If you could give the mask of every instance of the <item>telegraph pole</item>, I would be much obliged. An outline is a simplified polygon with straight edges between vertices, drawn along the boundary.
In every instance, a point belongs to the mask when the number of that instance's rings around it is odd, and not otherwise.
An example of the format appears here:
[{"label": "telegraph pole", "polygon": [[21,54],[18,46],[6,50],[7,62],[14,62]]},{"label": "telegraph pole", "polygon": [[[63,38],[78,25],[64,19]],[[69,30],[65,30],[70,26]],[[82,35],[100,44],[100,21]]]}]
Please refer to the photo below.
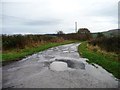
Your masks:
[{"label": "telegraph pole", "polygon": [[75,33],[77,33],[77,22],[75,22]]}]

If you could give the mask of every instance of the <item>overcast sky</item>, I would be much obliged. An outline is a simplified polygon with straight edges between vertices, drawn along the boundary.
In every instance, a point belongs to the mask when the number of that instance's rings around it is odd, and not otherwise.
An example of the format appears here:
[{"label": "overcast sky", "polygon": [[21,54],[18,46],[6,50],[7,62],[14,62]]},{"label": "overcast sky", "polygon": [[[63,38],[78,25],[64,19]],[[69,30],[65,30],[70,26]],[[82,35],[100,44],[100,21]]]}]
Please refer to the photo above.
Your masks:
[{"label": "overcast sky", "polygon": [[118,27],[118,1],[120,0],[2,0],[0,4],[2,4],[2,8],[1,6],[0,9],[2,12],[0,11],[0,19],[2,19],[2,25],[0,25],[0,29],[2,26],[2,33],[7,34],[40,34],[51,33],[55,33],[60,30],[61,30],[66,33],[70,33],[75,32],[75,22],[77,22],[78,26],[78,28],[87,28],[92,32],[97,32],[106,31],[112,29],[117,29]]}]

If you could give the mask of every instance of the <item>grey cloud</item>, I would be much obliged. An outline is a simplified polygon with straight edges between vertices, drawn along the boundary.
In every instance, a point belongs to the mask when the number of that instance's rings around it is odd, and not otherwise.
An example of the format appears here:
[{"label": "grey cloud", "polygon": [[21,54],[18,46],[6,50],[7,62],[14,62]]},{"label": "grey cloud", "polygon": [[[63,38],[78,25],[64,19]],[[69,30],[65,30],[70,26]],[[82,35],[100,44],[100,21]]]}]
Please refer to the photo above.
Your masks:
[{"label": "grey cloud", "polygon": [[46,20],[47,19],[43,20],[37,20],[31,21],[24,23],[27,25],[43,25],[41,26],[46,25],[56,25],[61,23],[61,20],[56,19],[52,19],[48,20],[50,19]]},{"label": "grey cloud", "polygon": [[19,25],[23,25],[25,23],[23,22],[30,21],[29,19],[22,18],[13,16],[5,15],[0,15],[1,18],[2,16],[3,25],[8,26],[8,25],[12,26]]},{"label": "grey cloud", "polygon": [[110,3],[104,3],[99,5],[99,3],[96,5],[91,6],[91,8],[90,9],[92,10],[90,10],[88,9],[87,15],[94,16],[98,16],[111,17],[117,17],[118,13],[117,14],[118,10],[118,6],[117,8],[118,3],[112,3],[114,4]]},{"label": "grey cloud", "polygon": [[[36,25],[34,26],[38,25],[40,26],[43,25],[41,26],[48,25],[55,25],[60,24],[62,20],[58,19],[50,18],[45,19],[47,18],[42,18],[45,20],[35,20],[22,18],[13,16],[3,15],[2,14],[3,24],[8,25],[14,24],[12,25],[14,25],[18,23],[20,25],[34,25],[32,26]],[[1,15],[0,14],[0,16],[1,16]]]},{"label": "grey cloud", "polygon": [[[18,27],[20,28],[16,27],[2,27],[2,33],[5,34],[9,34],[20,33],[18,34],[27,33],[38,33],[36,34],[41,33],[41,34],[45,33],[45,30],[43,28],[39,28],[35,27],[37,28],[33,27],[35,28],[25,27]],[[46,29],[47,33],[49,30],[47,31]]]},{"label": "grey cloud", "polygon": [[[28,1],[28,3],[16,3],[16,0],[13,4],[13,2],[4,4],[3,11],[4,9],[2,17],[4,26],[3,32],[6,33],[12,33],[16,32],[20,33],[53,33],[62,28],[63,32],[68,33],[70,33],[74,31],[74,21],[77,21],[78,23],[78,28],[82,27],[86,27],[89,28],[90,26],[90,30],[94,32],[98,31],[103,30],[103,31],[110,28],[116,28],[117,23],[118,23],[117,19],[118,19],[117,13],[118,9],[116,0],[103,0],[105,1],[99,0],[75,0],[61,0],[59,1],[63,3],[59,3],[55,0],[40,0],[40,3],[35,3],[34,4],[34,0],[32,1],[33,3],[29,3],[29,0]],[[25,0],[21,0],[23,1]],[[73,4],[73,8],[72,6]],[[70,7],[71,5],[71,9]],[[101,28],[102,26],[102,30]]]},{"label": "grey cloud", "polygon": [[2,17],[2,19],[13,20],[21,20],[22,21],[29,20],[31,19],[20,18],[22,17],[12,16],[8,15],[0,14],[0,17]]}]

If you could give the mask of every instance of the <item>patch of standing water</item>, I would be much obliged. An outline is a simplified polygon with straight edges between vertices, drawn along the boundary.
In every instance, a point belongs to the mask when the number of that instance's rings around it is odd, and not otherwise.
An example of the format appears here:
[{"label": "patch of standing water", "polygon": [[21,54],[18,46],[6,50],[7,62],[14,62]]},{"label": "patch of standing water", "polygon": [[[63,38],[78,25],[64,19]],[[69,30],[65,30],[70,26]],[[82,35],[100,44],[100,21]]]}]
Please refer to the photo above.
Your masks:
[{"label": "patch of standing water", "polygon": [[54,71],[64,71],[68,69],[68,67],[67,63],[59,61],[54,61],[56,62],[52,62],[50,65],[50,69]]},{"label": "patch of standing water", "polygon": [[67,63],[67,64],[69,68],[80,69],[85,69],[85,64],[82,62],[74,60],[64,59],[56,59],[56,61],[59,61]]},{"label": "patch of standing water", "polygon": [[63,71],[67,70],[71,68],[72,69],[83,69],[84,71],[85,67],[85,64],[79,61],[74,60],[62,59],[55,59],[55,61],[47,62],[46,61],[45,65],[49,66],[51,70],[56,71]]}]

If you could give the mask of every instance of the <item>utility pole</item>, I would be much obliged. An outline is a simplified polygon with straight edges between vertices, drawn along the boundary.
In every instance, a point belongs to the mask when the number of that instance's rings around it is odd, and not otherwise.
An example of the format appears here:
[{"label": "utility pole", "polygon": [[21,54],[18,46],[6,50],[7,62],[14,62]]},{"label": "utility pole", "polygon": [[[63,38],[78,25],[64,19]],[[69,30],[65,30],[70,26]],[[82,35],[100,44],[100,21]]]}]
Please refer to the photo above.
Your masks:
[{"label": "utility pole", "polygon": [[77,22],[75,22],[75,33],[77,33]]}]

